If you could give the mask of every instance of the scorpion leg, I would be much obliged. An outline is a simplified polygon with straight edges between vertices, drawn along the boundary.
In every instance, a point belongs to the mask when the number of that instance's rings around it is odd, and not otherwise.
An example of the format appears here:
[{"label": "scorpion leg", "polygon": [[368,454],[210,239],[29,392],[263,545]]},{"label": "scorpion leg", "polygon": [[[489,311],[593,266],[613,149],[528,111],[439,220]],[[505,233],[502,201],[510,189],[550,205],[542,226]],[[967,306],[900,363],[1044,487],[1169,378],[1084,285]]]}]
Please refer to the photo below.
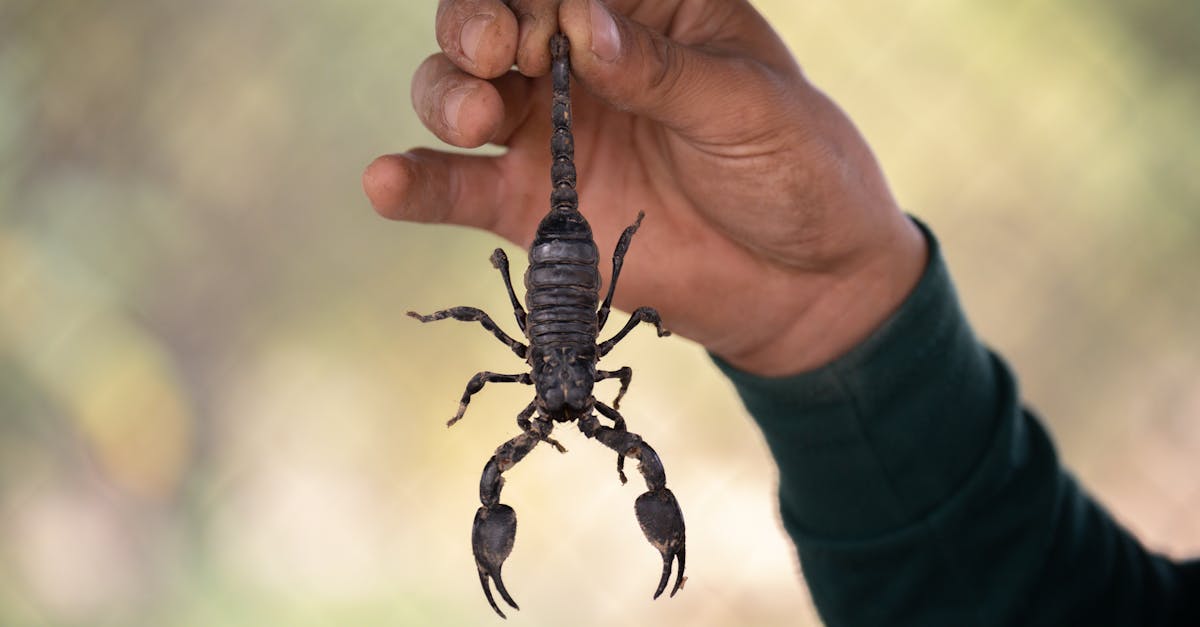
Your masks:
[{"label": "scorpion leg", "polygon": [[[600,413],[614,422],[613,429],[620,432],[627,431],[626,423],[623,417],[614,408],[610,408],[602,403],[596,403],[595,407]],[[621,452],[617,453],[617,467],[619,479],[622,485],[627,484],[627,478],[624,472],[625,455]]]},{"label": "scorpion leg", "polygon": [[619,404],[626,392],[631,381],[632,373],[632,369],[626,366],[614,371],[597,370],[595,380],[598,382],[605,379],[618,378],[620,381],[620,389],[612,405],[614,409],[619,409]]},{"label": "scorpion leg", "polygon": [[500,270],[503,279],[509,296],[514,308],[514,314],[518,323],[519,327],[522,332],[526,332],[526,326],[527,314],[517,298],[514,291],[510,275],[508,258],[505,252],[501,248],[497,248],[493,253],[490,260],[494,268]]},{"label": "scorpion leg", "polygon": [[655,309],[648,307],[639,307],[632,314],[625,326],[614,336],[598,345],[598,352],[600,357],[604,356],[635,327],[640,322],[652,323],[656,325],[658,336],[663,337],[670,335],[669,331],[665,329],[658,313]]},{"label": "scorpion leg", "polygon": [[525,359],[528,348],[526,345],[512,338],[499,328],[489,315],[477,308],[471,307],[452,307],[452,308],[435,312],[429,315],[421,315],[410,310],[406,315],[426,323],[451,318],[461,321],[480,322],[483,327],[488,330],[503,343],[509,346],[520,358]]},{"label": "scorpion leg", "polygon": [[[526,433],[532,433],[537,436],[540,432],[534,429],[534,425],[529,418],[534,414],[536,406],[536,398],[535,401],[531,401],[528,406],[518,414],[517,421],[518,426]],[[541,440],[551,445],[560,453],[565,453],[568,451],[558,441],[546,435],[542,435]]]},{"label": "scorpion leg", "polygon": [[625,229],[620,237],[612,258],[613,264],[613,269],[606,296],[598,311],[598,330],[603,329],[608,318],[617,280],[623,265],[623,260],[631,242],[632,237],[639,227],[644,217],[644,212],[640,210],[634,223]]},{"label": "scorpion leg", "polygon": [[463,417],[472,396],[480,391],[487,382],[516,382],[528,385],[532,384],[532,379],[529,373],[515,374],[500,374],[482,370],[470,379],[462,396],[459,407],[454,417],[447,422],[447,427],[452,426]]},{"label": "scorpion leg", "polygon": [[482,588],[490,605],[503,618],[507,618],[495,602],[488,582],[489,578],[494,581],[497,590],[505,602],[515,609],[520,609],[506,589],[501,577],[502,564],[511,552],[515,540],[516,524],[515,511],[509,506],[499,502],[500,492],[504,482],[502,474],[522,459],[541,441],[548,439],[553,424],[543,419],[539,419],[531,423],[531,429],[511,439],[496,449],[495,453],[485,465],[480,482],[480,498],[482,505],[477,511],[472,528],[472,547]]},{"label": "scorpion leg", "polygon": [[[664,563],[661,579],[654,595],[655,600],[661,595],[669,581],[673,562],[677,557],[678,567],[675,585],[669,595],[674,596],[687,580],[684,576],[685,562],[685,528],[681,510],[672,492],[665,487],[665,472],[657,453],[635,433],[602,426],[593,414],[578,420],[579,427],[586,436],[595,438],[621,455],[633,457],[640,462],[638,467],[649,489],[637,498],[635,508],[638,521],[646,537],[662,556]],[[597,402],[597,408],[604,406]],[[601,410],[606,416],[608,411]]]}]

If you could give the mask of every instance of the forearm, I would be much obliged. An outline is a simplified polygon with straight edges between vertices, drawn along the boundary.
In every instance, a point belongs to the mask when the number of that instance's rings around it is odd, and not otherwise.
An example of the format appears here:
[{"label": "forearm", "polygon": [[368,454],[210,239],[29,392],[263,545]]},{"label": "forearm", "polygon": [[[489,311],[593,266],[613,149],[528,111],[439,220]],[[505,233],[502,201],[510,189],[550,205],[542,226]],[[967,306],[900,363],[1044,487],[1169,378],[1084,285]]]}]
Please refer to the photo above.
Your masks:
[{"label": "forearm", "polygon": [[1159,624],[1177,595],[1174,565],[1148,553],[1081,491],[1060,467],[1051,442],[1039,423],[1020,407],[1017,386],[1007,367],[976,340],[960,309],[935,240],[930,236],[930,260],[918,285],[898,311],[861,344],[826,366],[797,376],[771,379],[752,376],[722,365],[762,429],[779,467],[781,508],[785,527],[796,543],[808,584],[823,618],[831,625],[1077,624],[1095,615],[1118,624]]}]

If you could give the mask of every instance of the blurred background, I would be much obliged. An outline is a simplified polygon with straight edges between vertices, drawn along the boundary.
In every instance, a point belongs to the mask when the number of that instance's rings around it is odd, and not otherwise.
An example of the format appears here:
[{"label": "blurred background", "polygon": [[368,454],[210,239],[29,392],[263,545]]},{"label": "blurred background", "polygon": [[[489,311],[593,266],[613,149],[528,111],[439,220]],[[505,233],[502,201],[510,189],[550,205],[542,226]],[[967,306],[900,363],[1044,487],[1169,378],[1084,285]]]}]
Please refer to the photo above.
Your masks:
[{"label": "blurred background", "polygon": [[[433,2],[346,0],[165,2],[0,0],[0,625],[498,625],[481,595],[468,544],[480,469],[495,446],[511,435],[528,390],[490,386],[455,430],[444,427],[469,376],[480,369],[515,370],[520,362],[478,327],[415,324],[401,313],[470,303],[500,314],[508,310],[502,285],[486,260],[499,239],[472,231],[387,222],[373,214],[360,190],[359,173],[374,155],[437,143],[410,113],[410,72],[433,50]],[[780,30],[812,78],[848,110],[876,149],[900,201],[939,233],[974,325],[1017,367],[1029,403],[1046,417],[1068,464],[1113,512],[1154,548],[1178,556],[1200,552],[1200,288],[1199,4],[1186,2],[773,2],[755,3]],[[774,470],[759,435],[729,387],[696,345],[640,331],[612,355],[638,372],[624,413],[663,456],[689,522],[689,586],[679,598],[650,602],[660,560],[642,537],[631,510],[639,485],[619,486],[607,451],[564,429],[567,456],[540,449],[510,473],[504,499],[520,513],[521,531],[504,577],[524,609],[509,618],[520,625],[792,625],[817,623],[776,511]]]}]

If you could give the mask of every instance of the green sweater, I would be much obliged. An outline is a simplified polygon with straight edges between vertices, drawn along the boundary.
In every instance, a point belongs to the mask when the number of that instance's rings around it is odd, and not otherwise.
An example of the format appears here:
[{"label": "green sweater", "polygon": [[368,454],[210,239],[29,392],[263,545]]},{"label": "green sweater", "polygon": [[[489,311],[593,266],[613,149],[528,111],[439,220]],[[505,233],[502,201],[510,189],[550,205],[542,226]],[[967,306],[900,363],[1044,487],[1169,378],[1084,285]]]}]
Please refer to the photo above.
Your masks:
[{"label": "green sweater", "polygon": [[935,238],[923,226],[930,249],[928,264],[916,288],[897,312],[858,347],[819,370],[788,377],[766,378],[744,373],[717,359],[762,430],[779,468],[783,526],[797,545],[803,572],[820,615],[828,625],[947,626],[1002,625],[1200,625],[1200,562],[1177,564],[1147,551],[1091,498],[1061,465],[1046,430],[1020,402],[1016,380],[1005,363],[974,336],[962,312]]}]

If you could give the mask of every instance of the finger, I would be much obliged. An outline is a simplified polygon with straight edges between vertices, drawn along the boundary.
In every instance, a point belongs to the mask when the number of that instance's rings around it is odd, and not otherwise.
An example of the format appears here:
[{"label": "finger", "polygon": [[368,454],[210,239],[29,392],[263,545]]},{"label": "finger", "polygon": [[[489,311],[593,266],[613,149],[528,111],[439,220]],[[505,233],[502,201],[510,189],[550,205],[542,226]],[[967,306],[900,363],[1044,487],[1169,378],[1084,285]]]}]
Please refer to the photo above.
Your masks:
[{"label": "finger", "polygon": [[413,106],[423,124],[442,140],[459,147],[473,148],[488,142],[506,146],[511,137],[527,120],[533,105],[531,80],[513,71],[490,81],[479,79],[461,71],[448,60],[444,54],[435,54],[427,59],[414,74],[411,91]]},{"label": "finger", "polygon": [[411,89],[412,104],[423,124],[442,140],[455,146],[473,148],[488,142],[500,127],[504,117],[504,102],[496,87],[489,82],[467,74],[454,65],[445,54],[435,54],[424,61],[414,74]]},{"label": "finger", "polygon": [[501,0],[441,0],[437,10],[435,31],[439,45],[452,62],[464,71],[480,78],[494,78],[503,74],[514,65],[518,39],[518,26],[517,19]]},{"label": "finger", "polygon": [[559,0],[509,0],[508,5],[515,14],[519,25],[518,45],[516,55],[516,64],[519,71],[526,76],[534,77],[546,74],[550,68],[549,38],[558,31],[558,14]]},{"label": "finger", "polygon": [[[537,128],[547,127],[549,123],[548,102],[549,94],[535,95],[534,81],[517,71],[511,71],[506,74],[490,82],[500,97],[503,105],[503,114],[499,125],[490,139],[490,143],[502,146],[513,146],[516,133],[525,134],[524,130],[530,128],[530,122]],[[537,116],[539,110],[545,113]],[[548,128],[544,135],[549,136]]]},{"label": "finger", "polygon": [[368,199],[379,214],[390,219],[426,223],[443,223],[467,226],[488,230],[517,242],[531,232],[536,217],[518,207],[511,207],[503,201],[507,198],[528,198],[528,190],[513,189],[514,182],[506,182],[500,158],[448,153],[426,149],[417,149],[407,153],[381,156],[373,161],[364,171],[362,183]]},{"label": "finger", "polygon": [[[574,73],[593,93],[615,107],[648,117],[684,133],[703,127],[722,123],[718,116],[727,116],[732,122],[750,98],[761,98],[768,79],[765,67],[744,57],[714,54],[708,50],[679,43],[610,9],[601,0],[565,0],[559,11],[560,23],[571,44],[571,62]],[[739,26],[747,21],[740,18],[735,21]]]}]

